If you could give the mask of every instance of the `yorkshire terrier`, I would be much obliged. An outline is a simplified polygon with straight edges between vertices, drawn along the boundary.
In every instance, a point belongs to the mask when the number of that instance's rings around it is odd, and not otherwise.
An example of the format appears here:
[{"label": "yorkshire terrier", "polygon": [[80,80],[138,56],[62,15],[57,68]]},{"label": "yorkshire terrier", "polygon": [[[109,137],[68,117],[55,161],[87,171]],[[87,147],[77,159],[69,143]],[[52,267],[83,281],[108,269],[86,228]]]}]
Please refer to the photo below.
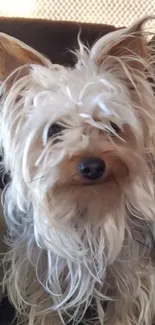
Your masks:
[{"label": "yorkshire terrier", "polygon": [[4,208],[8,229],[7,241],[10,249],[4,260],[5,273],[4,282],[7,286],[9,298],[15,306],[22,322],[27,325],[94,324],[99,325],[153,325],[155,313],[155,263],[154,253],[155,241],[155,191],[154,187],[155,127],[155,99],[153,89],[155,75],[153,65],[155,57],[152,45],[148,45],[147,38],[148,34],[142,26],[148,18],[143,18],[130,27],[121,29],[102,37],[88,50],[79,39],[79,49],[76,53],[77,62],[74,68],[66,68],[52,63],[45,57],[21,42],[5,34],[0,34],[0,53],[1,57],[0,78],[3,82],[1,88],[0,115],[0,146],[3,159],[1,166],[10,176],[10,180],[3,193]]}]

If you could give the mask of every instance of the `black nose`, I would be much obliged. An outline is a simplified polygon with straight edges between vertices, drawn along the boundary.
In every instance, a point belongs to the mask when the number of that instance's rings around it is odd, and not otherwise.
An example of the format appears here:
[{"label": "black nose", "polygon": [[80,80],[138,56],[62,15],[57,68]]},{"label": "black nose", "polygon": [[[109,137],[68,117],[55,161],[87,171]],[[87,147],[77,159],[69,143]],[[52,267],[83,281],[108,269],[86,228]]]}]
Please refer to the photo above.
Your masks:
[{"label": "black nose", "polygon": [[96,180],[100,179],[103,175],[105,171],[105,163],[102,159],[96,158],[86,158],[79,162],[79,164],[78,167],[82,176],[86,179],[91,180]]}]

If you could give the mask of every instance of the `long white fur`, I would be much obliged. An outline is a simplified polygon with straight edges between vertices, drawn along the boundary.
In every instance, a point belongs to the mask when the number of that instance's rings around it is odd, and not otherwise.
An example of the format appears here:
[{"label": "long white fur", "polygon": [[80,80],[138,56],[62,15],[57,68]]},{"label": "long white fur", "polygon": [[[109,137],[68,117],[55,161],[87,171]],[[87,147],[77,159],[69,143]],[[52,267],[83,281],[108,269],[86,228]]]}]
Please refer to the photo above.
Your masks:
[{"label": "long white fur", "polygon": [[[77,325],[81,320],[85,324],[90,323],[112,325],[152,325],[155,309],[155,271],[153,258],[155,213],[154,184],[154,166],[152,160],[154,153],[153,139],[155,128],[155,101],[152,89],[147,77],[155,78],[149,61],[138,57],[134,57],[144,65],[144,71],[135,73],[122,58],[116,65],[111,66],[108,61],[98,67],[93,59],[96,55],[96,47],[89,51],[80,43],[79,61],[74,69],[60,67],[56,65],[44,67],[36,65],[30,65],[28,73],[14,83],[1,102],[0,125],[0,138],[4,169],[11,174],[11,180],[4,193],[4,205],[8,231],[7,239],[10,249],[3,262],[6,266],[4,284],[6,281],[9,296],[26,325],[50,325],[66,323],[70,321]],[[107,183],[102,191],[95,188],[90,190],[77,187],[70,189],[70,182],[73,178],[73,174],[68,174],[68,179],[61,181],[59,167],[66,157],[72,157],[82,151],[87,151],[91,143],[92,133],[101,130],[114,132],[109,124],[111,120],[121,128],[127,123],[135,137],[137,152],[129,148],[123,153],[124,141],[114,145],[112,154],[123,160],[134,178],[128,185],[114,184],[112,193]],[[60,137],[61,142],[48,141],[47,136],[49,126],[57,120],[67,127]],[[120,79],[123,74],[132,84],[135,97],[131,97],[129,87]],[[91,128],[90,134],[82,134],[82,123],[88,124]],[[90,306],[94,313],[91,319],[84,319],[85,313]],[[98,122],[93,117],[94,113],[98,115]],[[122,67],[121,75],[117,65]],[[117,42],[122,38],[121,32]]]}]

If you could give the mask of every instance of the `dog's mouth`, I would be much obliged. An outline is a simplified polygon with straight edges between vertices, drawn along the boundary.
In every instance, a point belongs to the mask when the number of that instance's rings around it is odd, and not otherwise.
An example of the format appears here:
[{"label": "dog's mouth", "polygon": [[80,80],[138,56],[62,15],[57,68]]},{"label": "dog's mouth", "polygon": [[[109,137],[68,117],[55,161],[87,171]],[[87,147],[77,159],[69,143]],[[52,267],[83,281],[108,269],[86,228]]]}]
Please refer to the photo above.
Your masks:
[{"label": "dog's mouth", "polygon": [[102,183],[100,182],[90,182],[88,183],[83,183],[83,186],[85,187],[89,186],[87,187],[96,186]]},{"label": "dog's mouth", "polygon": [[85,179],[81,177],[79,177],[75,175],[71,181],[70,184],[73,186],[81,187],[79,186],[91,188],[92,187],[99,187],[107,185],[105,184],[114,183],[118,183],[118,181],[115,175],[113,174],[108,174],[108,173],[104,175],[99,179],[91,180],[93,179]]}]

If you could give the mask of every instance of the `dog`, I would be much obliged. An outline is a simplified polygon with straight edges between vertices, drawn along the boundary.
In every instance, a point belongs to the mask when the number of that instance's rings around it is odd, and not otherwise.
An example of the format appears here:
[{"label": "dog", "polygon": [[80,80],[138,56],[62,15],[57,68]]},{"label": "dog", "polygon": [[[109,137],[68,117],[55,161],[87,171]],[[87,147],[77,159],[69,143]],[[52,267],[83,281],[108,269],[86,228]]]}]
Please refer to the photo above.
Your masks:
[{"label": "dog", "polygon": [[78,38],[79,50],[75,52],[77,60],[74,69],[53,64],[41,54],[19,41],[5,34],[0,33],[1,77],[0,126],[0,147],[3,158],[1,169],[10,175],[10,180],[3,192],[3,202],[8,231],[6,241],[10,248],[4,259],[4,283],[7,287],[9,298],[16,308],[21,323],[28,325],[90,324],[121,325],[153,325],[155,313],[155,261],[154,257],[155,237],[155,191],[154,187],[155,127],[155,99],[152,85],[155,78],[153,65],[154,61],[153,46],[147,43],[148,32],[145,32],[144,25],[149,17],[145,17],[129,27],[114,31],[102,37],[89,50]]}]

